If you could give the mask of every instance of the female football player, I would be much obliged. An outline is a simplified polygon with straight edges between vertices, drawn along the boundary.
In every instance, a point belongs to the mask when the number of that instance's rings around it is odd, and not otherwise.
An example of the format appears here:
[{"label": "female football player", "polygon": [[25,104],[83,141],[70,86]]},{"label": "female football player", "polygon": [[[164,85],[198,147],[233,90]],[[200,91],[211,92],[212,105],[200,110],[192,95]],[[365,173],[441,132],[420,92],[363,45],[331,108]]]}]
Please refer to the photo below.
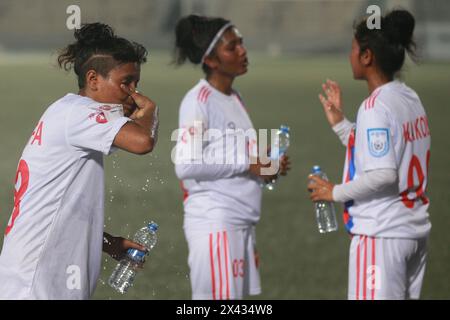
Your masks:
[{"label": "female football player", "polygon": [[[201,65],[205,76],[185,95],[180,107],[179,120],[180,134],[177,143],[177,154],[183,154],[178,157],[175,169],[185,191],[184,202],[184,229],[189,249],[189,256],[188,260],[193,299],[240,299],[249,294],[254,295],[261,293],[255,235],[255,226],[260,219],[261,203],[261,178],[274,178],[277,173],[263,170],[268,168],[258,160],[250,161],[251,156],[257,159],[257,154],[252,146],[256,146],[256,136],[244,133],[252,132],[253,126],[246,108],[239,94],[233,87],[235,78],[246,73],[248,66],[247,52],[240,32],[229,20],[191,15],[181,19],[176,26],[176,61],[181,64],[188,60],[195,65]],[[278,173],[284,175],[289,168],[289,161],[286,155],[281,159]],[[241,144],[226,143],[233,140],[247,141]],[[206,141],[201,139],[202,133],[209,137]]]},{"label": "female football player", "polygon": [[353,235],[350,248],[348,290],[348,299],[419,299],[426,264],[428,235],[431,227],[428,217],[429,200],[426,195],[430,154],[430,131],[426,113],[416,92],[396,78],[404,63],[406,52],[414,56],[413,34],[415,23],[414,17],[406,10],[395,10],[381,18],[381,29],[369,29],[365,19],[356,25],[350,55],[350,62],[355,79],[367,81],[369,96],[361,103],[355,124],[344,118],[340,87],[337,83],[329,80],[323,85],[324,95],[319,96],[329,123],[347,149],[343,183],[336,185],[311,175],[309,187],[312,201],[325,200],[345,203],[344,223],[348,231]]},{"label": "female football player", "polygon": [[73,68],[78,80],[79,92],[67,94],[49,106],[40,119],[20,158],[16,175],[16,188],[14,196],[14,209],[6,229],[0,261],[0,299],[86,299],[93,294],[100,271],[102,249],[118,260],[128,248],[145,249],[137,244],[122,238],[103,233],[104,217],[104,180],[103,155],[110,155],[116,147],[132,153],[141,154],[151,152],[154,146],[157,127],[156,105],[149,99],[135,91],[140,77],[140,65],[146,61],[147,50],[142,46],[115,35],[109,26],[98,23],[85,25],[75,32],[76,41],[64,48],[58,58],[59,65],[67,70]]}]

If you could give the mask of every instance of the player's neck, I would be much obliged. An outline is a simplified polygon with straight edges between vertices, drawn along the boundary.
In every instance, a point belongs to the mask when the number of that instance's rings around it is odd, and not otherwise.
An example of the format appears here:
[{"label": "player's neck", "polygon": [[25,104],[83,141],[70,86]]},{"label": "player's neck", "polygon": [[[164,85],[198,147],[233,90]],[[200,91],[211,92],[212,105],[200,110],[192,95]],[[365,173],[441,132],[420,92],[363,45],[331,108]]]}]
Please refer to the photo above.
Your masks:
[{"label": "player's neck", "polygon": [[392,81],[393,79],[379,72],[374,72],[369,75],[368,75],[366,79],[367,81],[369,93],[370,94],[376,89],[381,86],[387,83]]},{"label": "player's neck", "polygon": [[217,73],[213,73],[213,74],[207,76],[206,80],[207,80],[209,84],[219,91],[226,95],[231,95],[232,93],[232,86],[234,79],[234,77],[224,76]]}]

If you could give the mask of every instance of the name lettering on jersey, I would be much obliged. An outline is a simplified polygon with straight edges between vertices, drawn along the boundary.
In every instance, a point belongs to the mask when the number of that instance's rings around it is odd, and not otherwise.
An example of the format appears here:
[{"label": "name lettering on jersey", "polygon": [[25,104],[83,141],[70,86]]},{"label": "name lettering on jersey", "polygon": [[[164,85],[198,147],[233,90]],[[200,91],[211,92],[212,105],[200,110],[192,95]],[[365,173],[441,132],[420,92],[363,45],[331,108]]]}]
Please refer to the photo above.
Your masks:
[{"label": "name lettering on jersey", "polygon": [[426,116],[421,116],[412,121],[406,122],[402,124],[403,131],[403,135],[405,142],[411,142],[422,139],[426,138],[426,137],[430,136],[430,132],[428,120]]},{"label": "name lettering on jersey", "polygon": [[381,157],[387,154],[389,150],[390,146],[390,134],[388,128],[372,128],[367,130],[368,145],[370,154],[375,157]]},{"label": "name lettering on jersey", "polygon": [[67,277],[66,284],[67,289],[72,290],[81,290],[81,270],[79,266],[77,265],[69,265],[66,270],[66,274],[70,275]]},{"label": "name lettering on jersey", "polygon": [[31,143],[29,144],[33,145],[36,141],[39,146],[41,146],[42,142],[43,122],[44,121],[40,121],[35,129],[32,134],[31,139]]}]

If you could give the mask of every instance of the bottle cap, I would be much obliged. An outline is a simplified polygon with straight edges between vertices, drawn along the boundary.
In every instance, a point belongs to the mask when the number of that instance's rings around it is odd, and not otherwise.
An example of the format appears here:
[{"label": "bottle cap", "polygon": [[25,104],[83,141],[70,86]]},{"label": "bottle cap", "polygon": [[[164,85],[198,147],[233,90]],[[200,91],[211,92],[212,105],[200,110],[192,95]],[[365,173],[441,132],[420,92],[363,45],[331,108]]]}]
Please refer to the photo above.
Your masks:
[{"label": "bottle cap", "polygon": [[154,222],[150,222],[147,227],[148,227],[149,230],[157,232],[155,231],[157,231],[159,227],[158,224],[157,224]]},{"label": "bottle cap", "polygon": [[318,165],[314,165],[312,169],[312,172],[313,174],[320,173],[322,172],[320,166]]}]

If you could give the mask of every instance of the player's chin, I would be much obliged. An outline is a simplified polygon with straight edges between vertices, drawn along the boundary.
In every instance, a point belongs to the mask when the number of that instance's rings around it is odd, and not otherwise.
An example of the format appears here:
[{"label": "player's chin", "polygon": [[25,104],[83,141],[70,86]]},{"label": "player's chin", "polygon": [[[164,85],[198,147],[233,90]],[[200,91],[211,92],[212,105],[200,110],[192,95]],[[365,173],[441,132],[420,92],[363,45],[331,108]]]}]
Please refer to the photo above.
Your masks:
[{"label": "player's chin", "polygon": [[239,71],[237,73],[239,76],[247,73],[248,71],[248,67],[246,66],[241,66],[239,69]]}]

